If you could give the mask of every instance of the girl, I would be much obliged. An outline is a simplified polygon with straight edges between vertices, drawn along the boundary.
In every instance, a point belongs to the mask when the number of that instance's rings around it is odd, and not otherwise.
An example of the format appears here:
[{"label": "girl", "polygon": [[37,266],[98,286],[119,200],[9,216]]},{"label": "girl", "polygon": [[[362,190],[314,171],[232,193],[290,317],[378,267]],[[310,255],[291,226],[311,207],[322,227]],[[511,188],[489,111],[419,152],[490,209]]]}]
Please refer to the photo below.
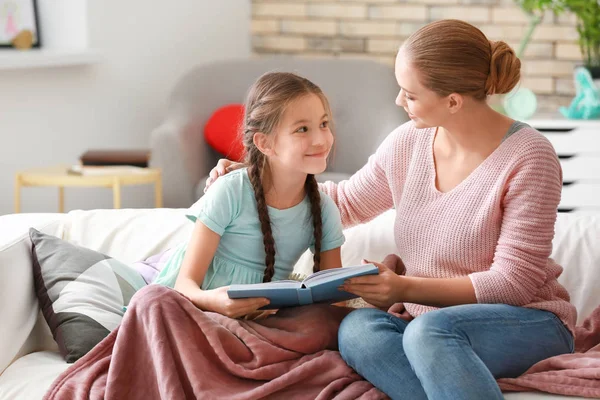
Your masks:
[{"label": "girl", "polygon": [[[406,276],[397,275],[381,267],[379,276],[352,278],[342,288],[381,308],[402,302],[406,308],[402,318],[377,309],[359,309],[346,316],[339,330],[340,352],[349,365],[393,399],[504,399],[495,379],[518,376],[542,359],[573,351],[573,330],[577,315],[566,291],[557,281],[563,269],[549,258],[562,185],[560,164],[553,148],[544,136],[527,125],[495,112],[486,102],[488,95],[509,93],[520,80],[520,62],[506,42],[490,42],[478,28],[460,20],[442,20],[427,25],[408,37],[397,54],[395,71],[400,91],[395,103],[406,111],[411,120],[390,134],[361,171],[337,185],[329,181],[321,188],[338,204],[344,226],[366,222],[392,207],[396,208],[395,237],[400,258],[406,269]],[[231,165],[223,160],[211,174],[213,180]]]},{"label": "girl", "polygon": [[233,318],[247,315],[268,304],[268,300],[263,298],[243,299],[228,299],[227,288],[232,284],[268,282],[287,278],[300,256],[310,247],[314,254],[314,271],[341,267],[340,247],[344,241],[339,213],[334,203],[328,196],[320,194],[314,175],[324,172],[326,161],[333,144],[330,107],[321,89],[306,79],[290,73],[267,73],[258,79],[251,88],[246,101],[243,128],[243,141],[246,152],[246,167],[235,172],[220,181],[191,208],[188,217],[196,223],[190,241],[180,246],[154,282],[172,287],[188,297],[199,309],[217,312]]}]

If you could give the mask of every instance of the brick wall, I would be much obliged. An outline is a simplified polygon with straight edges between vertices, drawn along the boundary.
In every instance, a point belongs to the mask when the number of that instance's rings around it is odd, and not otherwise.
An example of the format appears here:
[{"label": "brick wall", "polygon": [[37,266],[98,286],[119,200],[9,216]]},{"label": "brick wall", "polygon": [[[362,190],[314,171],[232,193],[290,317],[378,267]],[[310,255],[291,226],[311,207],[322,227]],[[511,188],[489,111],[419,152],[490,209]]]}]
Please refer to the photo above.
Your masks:
[{"label": "brick wall", "polygon": [[[318,57],[346,57],[374,59],[392,65],[399,45],[413,32],[427,22],[445,18],[460,18],[477,26],[492,40],[505,40],[516,49],[527,27],[527,18],[513,0],[290,0],[283,1],[266,0],[252,0],[252,43],[254,54],[278,53],[295,54]],[[555,16],[549,12],[535,32],[522,60],[522,85],[531,89],[538,95],[538,110],[542,113],[556,113],[558,105],[568,105],[575,92],[572,76],[573,68],[581,59],[575,26],[575,19],[569,15]]]}]

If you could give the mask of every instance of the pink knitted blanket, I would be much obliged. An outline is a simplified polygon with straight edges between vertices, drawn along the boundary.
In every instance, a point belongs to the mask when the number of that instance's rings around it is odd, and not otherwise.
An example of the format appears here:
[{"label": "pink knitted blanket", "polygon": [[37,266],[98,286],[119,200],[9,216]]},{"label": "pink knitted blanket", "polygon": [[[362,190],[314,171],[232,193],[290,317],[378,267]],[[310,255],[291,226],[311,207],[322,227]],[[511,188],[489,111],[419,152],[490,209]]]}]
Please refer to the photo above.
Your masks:
[{"label": "pink knitted blanket", "polygon": [[600,307],[597,307],[591,315],[586,319],[582,325],[575,328],[575,353],[556,356],[542,361],[534,365],[523,375],[514,379],[501,379],[497,382],[504,391],[531,391],[536,390],[558,394],[594,398],[600,398]]},{"label": "pink knitted blanket", "polygon": [[[313,306],[281,310],[276,315],[260,321],[234,320],[218,314],[200,311],[188,300],[176,292],[158,285],[150,285],[136,294],[120,326],[90,352],[63,373],[53,384],[44,399],[78,399],[217,398],[240,399],[282,398],[291,399],[376,399],[387,398],[345,364],[336,350],[338,325],[350,309],[331,306]],[[584,323],[576,328],[576,352],[550,358],[539,362],[518,378],[497,380],[503,391],[539,391],[565,395],[600,398],[600,306]],[[389,310],[397,315],[405,314],[401,303]]]},{"label": "pink knitted blanket", "polygon": [[257,322],[231,319],[218,314],[200,311],[187,299],[173,290],[157,285],[149,285],[134,296],[120,326],[85,356],[64,372],[53,384],[44,399],[216,399],[361,399],[365,400],[388,398],[348,367],[337,351],[337,333],[340,322],[351,309],[332,306],[312,306],[281,310],[276,315]]}]

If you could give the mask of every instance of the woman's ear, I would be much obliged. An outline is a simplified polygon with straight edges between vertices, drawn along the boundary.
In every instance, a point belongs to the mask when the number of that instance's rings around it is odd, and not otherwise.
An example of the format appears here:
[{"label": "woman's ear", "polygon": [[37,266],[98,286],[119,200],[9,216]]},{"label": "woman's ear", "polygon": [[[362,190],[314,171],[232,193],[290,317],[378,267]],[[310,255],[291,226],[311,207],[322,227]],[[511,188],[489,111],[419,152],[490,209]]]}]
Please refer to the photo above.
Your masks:
[{"label": "woman's ear", "polygon": [[462,107],[464,103],[464,97],[461,95],[457,93],[451,93],[448,97],[448,108],[451,114],[454,114],[459,111]]},{"label": "woman's ear", "polygon": [[260,152],[267,156],[271,156],[273,152],[272,145],[272,140],[270,140],[269,136],[261,132],[256,132],[253,137],[253,142]]}]

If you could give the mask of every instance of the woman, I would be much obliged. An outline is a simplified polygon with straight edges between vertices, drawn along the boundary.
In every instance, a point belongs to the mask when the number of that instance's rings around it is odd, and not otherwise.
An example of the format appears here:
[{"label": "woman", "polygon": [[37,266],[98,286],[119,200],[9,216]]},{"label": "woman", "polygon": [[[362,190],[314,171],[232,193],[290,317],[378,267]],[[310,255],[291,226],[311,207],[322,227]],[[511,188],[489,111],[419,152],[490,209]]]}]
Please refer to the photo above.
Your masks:
[{"label": "woman", "polygon": [[[393,399],[503,399],[495,378],[518,376],[541,359],[573,351],[573,330],[577,314],[565,289],[556,281],[563,269],[549,258],[562,183],[560,164],[552,146],[537,130],[494,111],[486,102],[488,95],[509,93],[520,80],[520,62],[506,42],[490,42],[478,28],[456,19],[433,22],[411,35],[398,51],[395,71],[400,90],[396,103],[407,112],[411,120],[391,133],[362,169],[341,184],[327,182],[320,188],[334,200],[340,210],[344,227],[366,222],[392,207],[396,208],[395,235],[399,256],[406,267],[406,276],[396,275],[381,265],[379,276],[353,278],[342,287],[381,309],[402,302],[406,308],[404,319],[377,309],[358,309],[344,318],[339,333],[340,352],[349,365]],[[233,167],[223,159],[211,174],[213,180]]]}]

